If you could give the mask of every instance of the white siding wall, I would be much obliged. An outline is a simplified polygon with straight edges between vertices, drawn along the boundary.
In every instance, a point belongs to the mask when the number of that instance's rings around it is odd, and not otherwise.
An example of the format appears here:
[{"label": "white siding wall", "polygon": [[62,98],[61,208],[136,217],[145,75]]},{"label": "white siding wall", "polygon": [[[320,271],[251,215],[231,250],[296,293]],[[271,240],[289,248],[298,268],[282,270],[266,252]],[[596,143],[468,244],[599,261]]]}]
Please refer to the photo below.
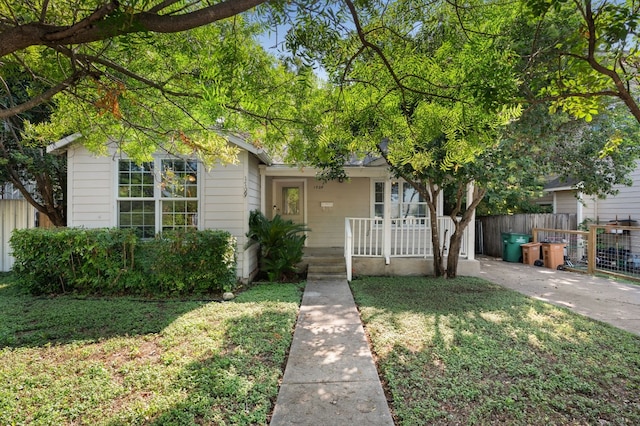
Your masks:
[{"label": "white siding wall", "polygon": [[112,157],[104,156],[98,157],[88,151],[81,144],[73,144],[68,151],[68,226],[93,228],[104,227],[112,227],[116,225],[115,214],[115,195],[114,182],[115,164]]},{"label": "white siding wall", "polygon": [[16,199],[14,200],[0,200],[0,271],[6,272],[10,270],[14,263],[14,259],[11,255],[11,249],[9,243],[11,235],[14,229],[34,228],[35,224],[35,209],[26,201],[22,199]]},{"label": "white siding wall", "polygon": [[[596,204],[598,201],[592,196],[583,195],[582,198],[583,203],[582,212],[582,221],[589,219],[594,220],[596,216]],[[577,219],[580,220],[580,218]],[[580,223],[577,224],[580,225]]]},{"label": "white siding wall", "polygon": [[559,191],[555,193],[555,209],[554,213],[560,213],[577,214],[577,205],[578,201],[575,195],[577,193],[573,190],[569,191]]},{"label": "white siding wall", "polygon": [[[216,166],[209,172],[202,170],[200,229],[219,229],[228,231],[238,239],[238,262],[237,275],[242,278],[247,278],[246,272],[252,272],[257,263],[257,256],[254,248],[244,253],[245,235],[248,229],[249,211],[260,207],[260,180],[257,158],[245,151],[240,151],[238,165]],[[117,226],[115,182],[116,164],[111,156],[97,157],[89,153],[82,145],[78,144],[70,147],[68,151],[68,191],[69,201],[68,226],[93,228]],[[245,267],[244,262],[246,255],[250,256],[249,262]]]},{"label": "white siding wall", "polygon": [[[324,183],[310,177],[307,182],[307,224],[311,231],[308,235],[308,247],[344,247],[344,218],[349,217],[369,217],[371,209],[371,186],[369,178],[353,178],[345,182],[331,181]],[[321,202],[333,202],[333,207],[321,208]]]},{"label": "white siding wall", "polygon": [[[202,229],[217,229],[229,231],[238,240],[237,249],[238,256],[237,273],[238,277],[243,278],[246,271],[244,247],[248,222],[248,211],[249,185],[250,181],[247,171],[249,167],[248,162],[252,155],[242,150],[239,154],[239,164],[224,166],[218,165],[203,175],[202,195],[203,199],[201,203],[202,209]],[[254,196],[255,196],[255,189],[251,189]],[[245,197],[245,181],[247,194]]]},{"label": "white siding wall", "polygon": [[630,176],[633,181],[633,185],[629,187],[618,185],[614,187],[620,191],[616,196],[610,196],[605,199],[597,200],[597,207],[595,208],[597,217],[590,217],[593,219],[599,219],[600,223],[606,222],[617,219],[621,220],[631,218],[640,222],[640,162],[637,167]]},{"label": "white siding wall", "polygon": [[249,215],[251,211],[260,209],[261,191],[261,179],[259,169],[259,161],[254,155],[248,155],[248,166],[246,171],[247,181],[246,187],[247,193],[245,200],[244,230],[241,236],[238,236],[239,253],[242,253],[242,262],[239,261],[238,270],[242,265],[243,271],[243,278],[249,277],[258,270],[258,246],[254,245],[245,251],[244,246],[247,240],[246,235],[248,230]]},{"label": "white siding wall", "polygon": [[241,152],[239,165],[216,166],[209,172],[205,173],[203,177],[202,196],[202,229],[224,229],[236,236],[242,235],[244,229],[245,205],[243,193],[244,189],[244,176],[246,156],[246,152]]}]

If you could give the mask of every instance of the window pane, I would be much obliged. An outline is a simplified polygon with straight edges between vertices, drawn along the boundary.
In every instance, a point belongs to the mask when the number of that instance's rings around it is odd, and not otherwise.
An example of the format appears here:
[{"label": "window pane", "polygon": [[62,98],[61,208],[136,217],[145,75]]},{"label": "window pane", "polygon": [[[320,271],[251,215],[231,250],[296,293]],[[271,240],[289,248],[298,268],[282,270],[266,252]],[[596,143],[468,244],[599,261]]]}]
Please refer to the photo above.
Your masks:
[{"label": "window pane", "polygon": [[118,197],[125,198],[149,198],[153,197],[154,184],[153,173],[153,164],[149,162],[138,165],[130,160],[124,160],[120,159],[118,166]]},{"label": "window pane", "polygon": [[420,196],[417,190],[407,183],[403,183],[403,202],[408,203],[416,202],[420,201]]},{"label": "window pane", "polygon": [[162,201],[162,230],[175,229],[196,228],[198,225],[198,202],[189,200],[178,200],[174,201]]},{"label": "window pane", "polygon": [[376,182],[375,185],[375,202],[378,203],[383,203],[384,201],[384,182]]},{"label": "window pane", "polygon": [[120,228],[134,228],[138,236],[142,238],[152,238],[155,234],[155,205],[154,201],[118,201],[119,214],[118,215]]},{"label": "window pane", "polygon": [[398,184],[397,182],[393,182],[391,186],[391,201],[393,202],[397,202],[399,201],[399,197],[398,195],[399,191],[398,188]]},{"label": "window pane", "polygon": [[409,184],[405,182],[403,185],[403,204],[401,213],[403,217],[426,217],[426,203],[424,199],[418,191]]},{"label": "window pane", "polygon": [[285,187],[282,189],[283,207],[283,214],[288,215],[296,215],[300,213],[299,200],[300,196],[300,192],[298,187]]},{"label": "window pane", "polygon": [[198,198],[197,187],[197,161],[188,161],[177,159],[162,159],[162,174],[161,193],[163,198]]}]

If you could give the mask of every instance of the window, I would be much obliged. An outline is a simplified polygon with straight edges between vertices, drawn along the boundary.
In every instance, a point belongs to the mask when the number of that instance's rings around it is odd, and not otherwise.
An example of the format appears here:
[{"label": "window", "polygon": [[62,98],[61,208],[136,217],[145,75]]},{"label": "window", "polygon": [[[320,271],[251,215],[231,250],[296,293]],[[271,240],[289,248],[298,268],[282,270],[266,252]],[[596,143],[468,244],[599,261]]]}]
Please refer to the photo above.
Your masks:
[{"label": "window", "polygon": [[192,160],[188,161],[176,159],[161,159],[162,172],[160,185],[161,189],[162,230],[175,229],[197,228],[198,206],[197,162]]},{"label": "window", "polygon": [[171,159],[157,159],[156,161],[137,164],[130,160],[119,160],[118,169],[118,227],[123,228],[134,228],[137,235],[143,238],[151,238],[160,231],[171,229],[177,229],[198,228],[198,171],[197,162],[193,160]]},{"label": "window", "polygon": [[[399,218],[416,217],[421,218],[427,216],[427,205],[423,197],[408,182],[393,182],[391,185],[391,219]],[[374,216],[379,217],[384,217],[385,182],[375,182],[374,189]]]},{"label": "window", "polygon": [[299,187],[283,187],[282,191],[283,209],[284,207],[283,215],[296,215],[300,214],[300,207],[299,203],[300,199],[300,192]]}]

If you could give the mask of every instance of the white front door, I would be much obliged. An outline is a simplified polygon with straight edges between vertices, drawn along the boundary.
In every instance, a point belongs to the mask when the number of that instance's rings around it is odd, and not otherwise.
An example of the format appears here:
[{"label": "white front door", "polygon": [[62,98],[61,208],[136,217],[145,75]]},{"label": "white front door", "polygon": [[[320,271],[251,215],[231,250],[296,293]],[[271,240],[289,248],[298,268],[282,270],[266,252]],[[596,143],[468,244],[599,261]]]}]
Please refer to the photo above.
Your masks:
[{"label": "white front door", "polygon": [[291,220],[295,223],[305,223],[305,216],[304,212],[305,206],[304,181],[298,180],[274,180],[274,191],[273,198],[274,202],[272,218],[278,213],[284,220]]}]

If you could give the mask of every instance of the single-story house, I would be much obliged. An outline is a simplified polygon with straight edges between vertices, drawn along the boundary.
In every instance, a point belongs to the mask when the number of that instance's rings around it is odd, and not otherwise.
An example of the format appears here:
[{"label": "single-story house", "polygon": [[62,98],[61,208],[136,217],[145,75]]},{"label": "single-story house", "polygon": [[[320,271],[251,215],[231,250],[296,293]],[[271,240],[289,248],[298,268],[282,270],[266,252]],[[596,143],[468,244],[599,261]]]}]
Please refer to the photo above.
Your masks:
[{"label": "single-story house", "polygon": [[[196,159],[157,153],[152,163],[136,164],[114,148],[109,156],[97,156],[86,149],[81,143],[81,135],[74,134],[49,146],[49,152],[68,155],[68,227],[133,227],[144,238],[168,228],[225,229],[237,238],[238,278],[246,282],[253,278],[258,269],[257,246],[244,249],[250,211],[258,209],[270,218],[278,214],[287,219],[306,224],[309,229],[306,244],[308,248],[330,248],[343,250],[353,273],[365,275],[423,275],[432,272],[431,228],[426,204],[410,185],[392,177],[384,161],[372,159],[356,162],[346,167],[348,180],[323,182],[316,178],[317,170],[274,163],[267,153],[234,134],[226,135],[228,142],[239,148],[238,164],[206,168]],[[474,230],[473,221],[463,240],[459,270],[460,275],[476,273],[480,268],[474,257]],[[439,221],[441,237],[453,230],[451,219],[440,214]]]},{"label": "single-story house", "polygon": [[621,221],[636,220],[640,225],[640,160],[636,168],[630,175],[632,186],[618,185],[613,186],[619,192],[614,196],[608,196],[602,200],[597,197],[583,194],[579,190],[579,180],[575,179],[564,180],[557,178],[550,181],[544,186],[544,191],[552,195],[553,199],[553,213],[568,213],[577,215],[577,224],[585,222],[605,224],[611,221]]}]

